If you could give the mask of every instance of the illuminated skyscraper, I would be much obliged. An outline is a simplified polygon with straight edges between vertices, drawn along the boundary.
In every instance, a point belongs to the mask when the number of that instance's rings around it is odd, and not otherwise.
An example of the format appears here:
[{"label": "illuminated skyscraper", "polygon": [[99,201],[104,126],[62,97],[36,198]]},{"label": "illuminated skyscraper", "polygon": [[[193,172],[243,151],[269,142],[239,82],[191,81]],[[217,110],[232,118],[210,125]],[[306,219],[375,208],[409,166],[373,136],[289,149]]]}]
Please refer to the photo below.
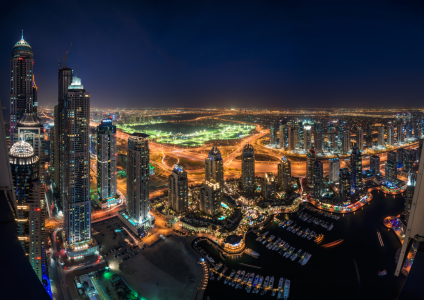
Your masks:
[{"label": "illuminated skyscraper", "polygon": [[346,168],[342,168],[341,170],[340,168],[339,179],[339,185],[340,197],[344,205],[345,204],[350,204],[351,186],[351,172]]},{"label": "illuminated skyscraper", "polygon": [[351,185],[352,189],[354,192],[358,192],[362,190],[362,157],[361,152],[357,147],[353,147],[350,159],[351,167]]},{"label": "illuminated skyscraper", "polygon": [[39,160],[30,144],[24,141],[17,141],[10,149],[9,159],[16,196],[17,206],[17,222],[18,238],[36,274],[41,282],[42,278],[43,263],[45,265],[45,248],[44,241],[45,235],[44,226],[45,228],[44,220],[45,216],[40,197],[40,192],[41,186],[38,174],[39,172]]},{"label": "illuminated skyscraper", "polygon": [[32,113],[37,112],[37,88],[34,81],[33,66],[34,61],[33,58],[33,54],[31,46],[23,39],[23,33],[21,40],[17,42],[13,48],[10,64],[10,124],[10,145],[17,141],[19,137],[16,137],[16,129],[17,123],[24,115],[24,113]]},{"label": "illuminated skyscraper", "polygon": [[312,136],[311,129],[312,127],[310,125],[306,125],[302,128],[304,129],[303,135],[304,141],[304,149],[306,152],[312,147],[311,140],[311,134]]},{"label": "illuminated skyscraper", "polygon": [[394,144],[394,128],[391,124],[391,122],[389,122],[387,128],[387,144],[391,146]]},{"label": "illuminated skyscraper", "polygon": [[294,123],[295,133],[295,148],[297,149],[301,149],[301,138],[300,134],[301,124],[300,122],[296,122]]},{"label": "illuminated skyscraper", "polygon": [[72,82],[64,96],[63,121],[63,133],[65,152],[64,171],[64,227],[66,246],[68,257],[72,258],[80,256],[93,254],[97,249],[88,247],[92,246],[91,231],[91,212],[90,189],[89,182],[90,178],[89,133],[90,111],[90,93],[85,91],[80,79],[74,76]]},{"label": "illuminated skyscraper", "polygon": [[288,130],[289,134],[288,135],[288,139],[289,151],[294,151],[296,148],[296,132],[295,128],[291,127]]},{"label": "illuminated skyscraper", "polygon": [[217,147],[213,147],[210,151],[207,158],[205,160],[205,181],[209,181],[212,179],[219,183],[221,189],[221,193],[223,192],[224,184],[224,180],[223,161],[221,155],[221,153]]},{"label": "illuminated skyscraper", "polygon": [[371,155],[373,156],[370,156],[370,171],[375,175],[380,175],[380,157],[375,155]]},{"label": "illuminated skyscraper", "polygon": [[281,123],[280,122],[279,131],[279,137],[280,149],[284,149],[286,148],[287,140],[287,126]]},{"label": "illuminated skyscraper", "polygon": [[412,171],[413,164],[415,159],[415,154],[413,150],[411,149],[409,149],[404,151],[403,164],[403,171],[408,173],[408,172]]},{"label": "illuminated skyscraper", "polygon": [[321,195],[323,187],[323,165],[321,161],[315,161],[314,166],[313,180],[314,192],[314,197],[315,199],[319,199]]},{"label": "illuminated skyscraper", "polygon": [[330,175],[329,179],[331,183],[335,183],[339,182],[340,163],[340,162],[339,158],[330,158]]},{"label": "illuminated skyscraper", "polygon": [[272,200],[275,198],[276,186],[275,175],[274,177],[273,173],[265,173],[264,176],[262,184],[262,195],[265,201]]},{"label": "illuminated skyscraper", "polygon": [[200,194],[199,209],[203,212],[211,216],[217,216],[221,211],[221,204],[222,196],[221,189],[219,183],[212,179],[209,181],[205,181],[202,188],[200,190]]},{"label": "illuminated skyscraper", "polygon": [[314,166],[316,159],[316,154],[314,150],[315,149],[310,149],[306,157],[306,169],[307,179],[308,185],[312,187],[313,186],[314,170]]},{"label": "illuminated skyscraper", "polygon": [[128,138],[127,165],[127,210],[129,217],[136,221],[140,226],[149,220],[149,215],[150,204],[149,195],[149,160],[150,156],[148,139],[149,135],[141,133],[134,133]]},{"label": "illuminated skyscraper", "polygon": [[277,127],[276,129],[277,124],[275,122],[271,122],[270,125],[270,141],[272,145],[278,144],[277,143]]},{"label": "illuminated skyscraper", "polygon": [[383,146],[385,145],[384,130],[384,126],[379,126],[377,130],[378,132],[378,138],[377,145],[379,146]]},{"label": "illuminated skyscraper", "polygon": [[291,178],[291,165],[289,160],[288,160],[284,155],[280,161],[279,160],[278,167],[278,176],[277,183],[281,189],[286,189],[290,186]]},{"label": "illuminated skyscraper", "polygon": [[118,203],[119,199],[117,195],[117,173],[116,130],[116,126],[113,125],[111,119],[103,119],[97,129],[97,194],[99,201],[102,205],[102,209]]},{"label": "illuminated skyscraper", "polygon": [[241,178],[243,189],[246,192],[253,191],[254,187],[255,173],[255,155],[253,146],[249,144],[246,144],[243,149],[242,156],[242,171]]},{"label": "illuminated skyscraper", "polygon": [[347,154],[350,149],[350,133],[349,129],[346,128],[343,133],[342,138],[341,136],[342,142],[342,154]]},{"label": "illuminated skyscraper", "polygon": [[399,122],[397,124],[397,142],[399,143],[403,143],[405,138],[404,133],[404,128],[403,124],[401,120],[399,120]]},{"label": "illuminated skyscraper", "polygon": [[336,133],[336,129],[333,127],[330,128],[329,137],[329,145],[330,151],[334,151],[333,152],[337,150]]},{"label": "illuminated skyscraper", "polygon": [[358,127],[356,139],[356,145],[359,149],[360,150],[362,151],[363,149],[363,129],[360,127]]},{"label": "illuminated skyscraper", "polygon": [[168,177],[168,203],[169,207],[173,209],[175,212],[180,213],[188,209],[188,184],[187,173],[182,167],[178,165],[174,165],[173,171]]},{"label": "illuminated skyscraper", "polygon": [[409,217],[411,208],[412,200],[415,188],[416,182],[416,173],[409,173],[408,178],[407,186],[406,190],[405,201],[405,211],[404,209],[405,216],[405,220],[407,224]]},{"label": "illuminated skyscraper", "polygon": [[366,147],[368,148],[372,148],[373,144],[372,137],[372,124],[370,123],[367,124],[366,137]]}]

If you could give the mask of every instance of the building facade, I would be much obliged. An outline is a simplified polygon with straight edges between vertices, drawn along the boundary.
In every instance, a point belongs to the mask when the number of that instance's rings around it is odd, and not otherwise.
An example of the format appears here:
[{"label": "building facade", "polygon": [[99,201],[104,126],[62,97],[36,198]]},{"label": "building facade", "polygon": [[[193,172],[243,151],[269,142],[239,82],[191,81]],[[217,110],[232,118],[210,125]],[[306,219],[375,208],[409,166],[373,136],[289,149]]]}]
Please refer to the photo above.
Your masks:
[{"label": "building facade", "polygon": [[362,181],[362,155],[360,150],[356,147],[353,147],[350,159],[351,167],[351,187],[354,192],[360,192],[362,189],[363,184]]},{"label": "building facade", "polygon": [[330,161],[330,175],[329,179],[331,183],[338,183],[339,181],[340,163],[340,162],[339,158],[332,158],[328,161]]},{"label": "building facade", "polygon": [[363,129],[360,127],[358,127],[356,139],[356,145],[359,149],[360,150],[362,151],[363,149]]},{"label": "building facade", "polygon": [[178,165],[174,165],[173,171],[168,177],[168,204],[170,208],[172,208],[175,212],[180,213],[188,210],[188,184],[187,173],[182,167]]},{"label": "building facade", "polygon": [[383,146],[385,145],[384,130],[384,126],[379,126],[377,130],[377,145],[379,146]]},{"label": "building facade", "polygon": [[242,185],[244,192],[248,192],[253,191],[255,182],[254,183],[255,177],[255,155],[253,146],[249,144],[246,144],[243,149],[242,156],[242,172],[241,177]]},{"label": "building facade", "polygon": [[314,150],[315,149],[310,149],[306,157],[306,170],[308,186],[313,187],[314,170],[314,166],[316,159],[316,154]]},{"label": "building facade", "polygon": [[212,179],[205,182],[200,190],[200,195],[199,208],[202,212],[211,216],[215,216],[221,213],[221,204],[222,196],[221,189],[218,182]]},{"label": "building facade", "polygon": [[272,200],[275,198],[276,192],[276,184],[275,175],[274,177],[273,173],[265,173],[264,176],[262,184],[262,195],[265,201]]},{"label": "building facade", "polygon": [[340,168],[339,179],[339,185],[340,197],[343,204],[350,204],[351,198],[351,172],[346,168],[342,168],[341,170]]},{"label": "building facade", "polygon": [[277,183],[280,188],[286,190],[289,186],[290,188],[291,178],[291,164],[289,160],[284,156],[280,159],[280,160],[278,164],[278,174]]},{"label": "building facade", "polygon": [[17,208],[17,223],[18,239],[22,246],[36,274],[41,282],[42,278],[43,267],[45,267],[45,248],[44,241],[45,237],[44,224],[45,217],[44,213],[45,209],[42,204],[40,197],[41,182],[38,175],[39,171],[39,160],[30,144],[24,141],[18,141],[10,148],[9,159],[13,181],[16,194]]},{"label": "building facade", "polygon": [[102,207],[109,207],[118,203],[119,199],[117,195],[117,173],[116,128],[112,123],[112,119],[103,119],[97,129],[97,196],[100,203],[102,203]]},{"label": "building facade", "polygon": [[373,175],[380,175],[380,157],[375,155],[371,155],[373,156],[370,156],[370,171],[371,171]]},{"label": "building facade", "polygon": [[37,88],[34,81],[33,64],[34,64],[32,47],[23,39],[23,34],[21,40],[16,43],[13,48],[10,64],[10,146],[18,140],[16,130],[17,122],[23,117],[25,113],[32,113],[37,112]]},{"label": "building facade", "polygon": [[127,212],[130,218],[136,221],[137,225],[141,226],[149,221],[150,217],[149,210],[150,210],[149,189],[149,160],[150,156],[148,139],[149,135],[142,133],[134,133],[128,138],[127,161]]},{"label": "building facade", "polygon": [[213,147],[210,151],[207,158],[205,160],[205,181],[209,181],[212,179],[219,183],[220,184],[221,192],[223,193],[224,184],[224,180],[223,161],[221,155],[221,153],[217,147]]}]

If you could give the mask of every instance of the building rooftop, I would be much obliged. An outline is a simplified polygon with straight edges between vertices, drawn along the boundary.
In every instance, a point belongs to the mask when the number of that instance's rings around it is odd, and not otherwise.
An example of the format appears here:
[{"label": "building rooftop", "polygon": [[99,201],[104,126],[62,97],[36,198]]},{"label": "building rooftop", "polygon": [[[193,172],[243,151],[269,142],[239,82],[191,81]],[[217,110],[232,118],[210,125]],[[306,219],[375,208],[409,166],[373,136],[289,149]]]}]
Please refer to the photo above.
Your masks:
[{"label": "building rooftop", "polygon": [[27,142],[23,141],[19,141],[15,143],[14,143],[10,150],[10,155],[16,157],[30,157],[34,156],[34,152],[33,147]]},{"label": "building rooftop", "polygon": [[42,121],[41,120],[36,113],[24,113],[24,114],[20,120],[18,120],[18,126],[29,127],[43,127]]},{"label": "building rooftop", "polygon": [[238,235],[229,235],[229,236],[225,238],[225,243],[231,244],[232,245],[236,245],[240,244],[240,243],[242,240],[243,239],[242,236]]}]

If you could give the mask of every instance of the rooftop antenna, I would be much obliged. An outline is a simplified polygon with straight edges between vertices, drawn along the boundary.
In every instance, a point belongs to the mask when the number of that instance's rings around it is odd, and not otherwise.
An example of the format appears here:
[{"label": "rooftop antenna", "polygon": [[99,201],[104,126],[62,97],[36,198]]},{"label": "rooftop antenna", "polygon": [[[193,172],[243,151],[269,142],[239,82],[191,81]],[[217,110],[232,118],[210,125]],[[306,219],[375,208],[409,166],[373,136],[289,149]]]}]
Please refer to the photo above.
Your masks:
[{"label": "rooftop antenna", "polygon": [[72,42],[68,50],[63,56],[63,57],[65,60],[65,67],[67,67],[67,56],[72,46]]},{"label": "rooftop antenna", "polygon": [[77,64],[76,67],[76,72],[75,77],[77,77]]},{"label": "rooftop antenna", "polygon": [[22,41],[24,39],[23,36],[23,28],[22,31],[22,39],[21,37]]}]

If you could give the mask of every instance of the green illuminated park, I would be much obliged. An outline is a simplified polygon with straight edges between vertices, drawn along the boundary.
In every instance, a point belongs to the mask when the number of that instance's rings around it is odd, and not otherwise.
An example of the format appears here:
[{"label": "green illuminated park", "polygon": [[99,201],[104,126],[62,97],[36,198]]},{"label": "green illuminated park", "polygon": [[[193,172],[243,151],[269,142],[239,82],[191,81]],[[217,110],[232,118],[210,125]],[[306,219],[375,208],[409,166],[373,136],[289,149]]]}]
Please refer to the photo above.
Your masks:
[{"label": "green illuminated park", "polygon": [[227,140],[243,138],[249,135],[256,126],[245,124],[231,124],[217,123],[213,125],[195,125],[184,123],[179,123],[177,124],[168,122],[170,123],[159,123],[140,125],[142,124],[132,124],[118,125],[117,127],[123,131],[130,134],[137,132],[142,132],[150,135],[150,139],[157,141],[155,142],[187,146],[201,146],[202,144],[211,140]]}]

